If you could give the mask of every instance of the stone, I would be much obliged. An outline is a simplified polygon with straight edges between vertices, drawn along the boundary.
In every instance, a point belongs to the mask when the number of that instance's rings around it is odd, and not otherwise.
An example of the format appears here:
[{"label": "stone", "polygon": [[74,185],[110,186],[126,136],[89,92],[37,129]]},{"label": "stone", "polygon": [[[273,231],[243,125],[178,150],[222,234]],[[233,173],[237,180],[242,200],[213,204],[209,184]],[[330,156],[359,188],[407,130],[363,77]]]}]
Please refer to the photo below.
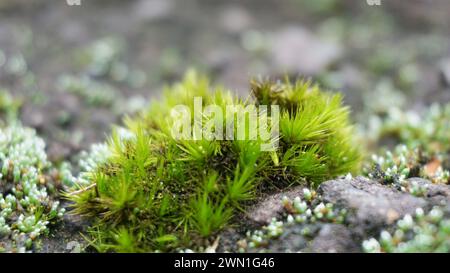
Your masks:
[{"label": "stone", "polygon": [[420,178],[411,178],[406,180],[410,183],[416,183],[420,187],[426,188],[426,192],[424,197],[427,201],[429,203],[429,207],[434,206],[449,206],[450,202],[450,186],[443,184],[435,184],[428,180]]},{"label": "stone", "polygon": [[[318,201],[325,203],[332,203],[336,208],[348,210],[346,220],[341,224],[317,221],[309,223],[297,224],[284,224],[283,232],[279,238],[270,241],[265,249],[270,252],[317,252],[324,253],[361,252],[362,241],[377,235],[382,231],[390,226],[396,225],[397,221],[407,215],[414,215],[418,207],[428,211],[435,206],[450,208],[450,185],[434,184],[430,181],[420,178],[411,178],[406,181],[427,188],[424,196],[417,197],[399,190],[392,186],[382,184],[364,177],[340,178],[324,182],[319,187],[317,191]],[[298,186],[284,192],[279,192],[265,197],[250,209],[248,216],[250,223],[263,225],[267,225],[274,217],[279,220],[285,219],[284,209],[282,203],[283,195],[293,200],[296,196],[303,197],[303,186]],[[309,230],[308,236],[302,232],[305,228]]]},{"label": "stone", "polygon": [[303,197],[303,186],[299,186],[285,192],[276,193],[272,195],[267,196],[250,209],[248,213],[248,217],[251,222],[262,225],[269,224],[272,218],[278,218],[284,210],[282,203],[283,196],[285,196],[292,200],[298,196],[301,198]]},{"label": "stone", "polygon": [[347,219],[350,225],[354,227],[356,233],[364,233],[371,230],[376,230],[384,226],[392,224],[400,218],[407,214],[414,214],[416,209],[426,207],[427,203],[423,198],[415,197],[409,194],[397,190],[392,187],[385,186],[375,181],[362,177],[358,177],[353,179],[338,179],[325,182],[321,184],[318,190],[324,202],[329,202],[334,204],[339,207],[347,209],[349,214]]},{"label": "stone", "polygon": [[343,225],[333,224],[324,224],[318,234],[311,243],[311,252],[328,253],[356,252],[359,250],[359,246],[355,243],[351,232],[348,228]]}]

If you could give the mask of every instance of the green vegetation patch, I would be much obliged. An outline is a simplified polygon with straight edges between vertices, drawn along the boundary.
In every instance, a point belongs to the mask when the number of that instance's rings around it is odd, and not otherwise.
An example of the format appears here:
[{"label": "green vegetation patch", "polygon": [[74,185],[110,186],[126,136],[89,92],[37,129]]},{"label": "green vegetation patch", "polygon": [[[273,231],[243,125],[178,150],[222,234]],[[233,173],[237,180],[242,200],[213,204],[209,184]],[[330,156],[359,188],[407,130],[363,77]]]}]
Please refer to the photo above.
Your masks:
[{"label": "green vegetation patch", "polygon": [[[83,172],[81,181],[73,192],[66,194],[74,203],[74,212],[90,218],[94,224],[91,230],[93,245],[100,251],[136,252],[157,251],[169,251],[208,243],[208,239],[221,229],[237,220],[241,212],[263,193],[299,184],[315,186],[332,177],[358,171],[361,157],[349,118],[349,110],[341,104],[341,95],[325,92],[310,82],[299,80],[294,83],[263,80],[254,80],[251,84],[251,96],[245,100],[234,96],[223,88],[210,86],[207,79],[190,72],[183,81],[168,88],[161,99],[153,102],[148,110],[144,111],[136,118],[125,120],[126,128],[116,129],[109,140],[106,160],[91,162],[89,171]],[[278,148],[273,151],[265,151],[261,148],[265,141],[260,137],[245,140],[227,140],[216,134],[218,127],[226,128],[236,126],[240,116],[228,115],[218,123],[214,116],[203,113],[200,121],[194,119],[194,97],[201,97],[203,106],[215,105],[224,110],[229,105],[245,107],[249,105],[270,106],[259,117],[267,120],[267,132],[276,125],[271,105],[279,106],[279,129]],[[192,123],[199,122],[205,127],[213,130],[203,132],[207,137],[195,140],[172,138],[173,126],[181,120],[172,112],[176,105],[185,105],[190,111],[188,118]],[[244,132],[247,137],[250,133],[250,126],[246,126]],[[245,115],[240,118],[250,119]]]},{"label": "green vegetation patch", "polygon": [[0,166],[1,170],[0,177],[0,252],[23,252],[33,249],[36,245],[35,243],[40,235],[48,233],[48,226],[62,216],[64,212],[56,198],[58,187],[61,183],[58,172],[47,159],[44,141],[35,134],[34,130],[17,125],[0,128]]}]

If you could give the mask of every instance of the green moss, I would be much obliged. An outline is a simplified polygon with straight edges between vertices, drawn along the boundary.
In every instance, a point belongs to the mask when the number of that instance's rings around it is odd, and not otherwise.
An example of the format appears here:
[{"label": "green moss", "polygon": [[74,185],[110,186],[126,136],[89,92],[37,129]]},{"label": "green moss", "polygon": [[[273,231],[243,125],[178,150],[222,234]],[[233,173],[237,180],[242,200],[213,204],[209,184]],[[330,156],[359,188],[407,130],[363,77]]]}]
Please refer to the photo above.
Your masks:
[{"label": "green moss", "polygon": [[392,184],[402,191],[408,192],[414,195],[420,195],[425,191],[416,185],[412,185],[405,179],[415,177],[419,177],[427,179],[435,183],[448,184],[450,181],[450,173],[447,166],[448,162],[448,157],[441,154],[430,154],[418,148],[414,149],[410,149],[405,145],[398,145],[393,152],[387,151],[384,156],[373,155],[371,161],[364,169],[364,173],[369,177],[375,179],[379,179],[388,184]]},{"label": "green moss", "polygon": [[[224,227],[236,221],[240,211],[244,211],[248,205],[264,192],[287,187],[294,184],[308,184],[314,187],[326,179],[358,170],[360,157],[349,120],[349,109],[341,105],[341,95],[323,92],[318,86],[299,80],[292,84],[288,81],[276,83],[268,80],[252,81],[251,88],[252,96],[245,100],[233,96],[222,88],[210,86],[207,79],[190,72],[182,82],[166,89],[162,98],[152,103],[150,108],[133,119],[126,119],[126,129],[116,129],[108,142],[108,159],[83,175],[83,180],[78,189],[67,195],[74,203],[74,212],[93,219],[92,244],[100,251],[169,251],[181,247],[189,247],[200,244]],[[172,128],[179,120],[170,114],[175,105],[187,105],[192,112],[194,108],[193,97],[201,97],[203,106],[215,104],[222,110],[228,105],[279,105],[279,148],[273,151],[262,151],[263,138],[249,139],[250,125],[245,127],[246,140],[223,140],[214,133],[210,139],[187,140],[183,139],[177,140],[172,137]],[[221,122],[214,124],[214,132],[222,125],[225,129],[237,120],[235,116],[227,116]],[[276,125],[272,110],[259,114],[269,120],[268,130]],[[211,116],[203,115],[200,122],[204,125],[213,120]],[[195,113],[188,120],[194,120]],[[91,182],[86,186],[85,180]]]},{"label": "green moss", "polygon": [[419,114],[409,111],[403,111],[398,107],[393,107],[383,114],[383,118],[376,116],[372,116],[371,120],[371,124],[365,134],[368,139],[373,139],[377,146],[383,143],[387,143],[402,144],[396,146],[392,151],[388,151],[381,155],[373,155],[367,164],[365,170],[365,174],[372,178],[381,179],[388,183],[392,183],[401,188],[405,186],[404,182],[405,178],[420,177],[430,180],[435,183],[441,183],[448,184],[450,181],[450,158],[449,154],[450,148],[450,125],[449,121],[450,117],[450,104],[444,105],[434,104],[427,110]]},{"label": "green moss", "polygon": [[58,185],[61,185],[60,176],[58,172],[47,159],[44,141],[37,136],[33,130],[17,124],[0,128],[0,164],[1,168],[0,179],[0,251],[15,252],[23,252],[34,248],[41,235],[49,233],[48,226],[62,216],[64,209],[60,207],[56,194],[58,189]]}]

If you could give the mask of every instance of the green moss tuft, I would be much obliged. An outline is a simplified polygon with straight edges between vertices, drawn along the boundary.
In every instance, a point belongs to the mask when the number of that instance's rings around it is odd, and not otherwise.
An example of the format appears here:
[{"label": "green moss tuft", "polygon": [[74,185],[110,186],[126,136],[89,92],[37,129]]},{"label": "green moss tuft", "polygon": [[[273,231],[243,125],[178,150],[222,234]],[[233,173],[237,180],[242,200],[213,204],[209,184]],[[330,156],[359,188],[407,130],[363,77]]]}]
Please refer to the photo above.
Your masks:
[{"label": "green moss tuft", "polygon": [[[126,118],[126,129],[116,129],[108,142],[108,159],[82,175],[82,182],[74,192],[66,194],[74,203],[74,212],[92,218],[94,223],[92,244],[100,251],[167,251],[199,244],[228,224],[232,223],[238,212],[243,210],[262,193],[287,187],[294,184],[309,184],[314,187],[327,179],[358,170],[361,156],[354,139],[349,119],[349,109],[342,105],[340,94],[325,93],[316,85],[300,80],[292,84],[288,80],[276,83],[268,80],[254,80],[251,84],[251,97],[246,100],[239,99],[220,87],[211,87],[207,79],[190,71],[182,82],[166,89],[162,98],[152,103],[150,108],[134,119]],[[209,139],[193,140],[175,140],[170,131],[178,120],[171,115],[171,110],[177,105],[187,105],[192,113],[194,109],[194,97],[201,97],[203,106],[214,104],[225,110],[227,105],[278,105],[280,110],[279,121],[279,145],[276,151],[262,151],[262,138],[242,140],[222,140],[216,135]],[[216,123],[213,128],[226,127],[238,119],[233,116],[226,116],[221,123]],[[261,114],[270,121],[269,127],[276,125],[269,110]],[[205,125],[213,119],[204,114],[201,121]],[[249,137],[250,129],[247,125],[244,134]],[[86,186],[86,178],[91,184]]]}]

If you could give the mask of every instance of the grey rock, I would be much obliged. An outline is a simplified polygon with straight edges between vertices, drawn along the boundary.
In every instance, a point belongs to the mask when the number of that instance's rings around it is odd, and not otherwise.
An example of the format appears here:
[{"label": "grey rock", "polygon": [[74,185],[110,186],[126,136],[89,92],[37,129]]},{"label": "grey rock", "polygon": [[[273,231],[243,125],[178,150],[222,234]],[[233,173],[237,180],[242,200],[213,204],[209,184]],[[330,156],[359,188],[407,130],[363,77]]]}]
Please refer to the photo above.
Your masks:
[{"label": "grey rock", "polygon": [[[284,227],[283,234],[276,240],[271,240],[266,248],[267,252],[319,252],[323,253],[352,252],[357,252],[360,250],[359,246],[355,241],[350,230],[343,225],[335,224],[330,224],[317,223],[313,224],[304,224],[285,225]],[[303,229],[309,229],[309,234],[307,235],[303,234]],[[311,237],[315,238],[311,241]]]},{"label": "grey rock", "polygon": [[288,191],[274,194],[268,196],[264,198],[253,207],[249,210],[248,215],[249,220],[254,223],[263,225],[270,223],[272,218],[280,216],[280,215],[284,210],[282,203],[283,196],[293,199],[298,196],[303,197],[303,186],[298,186]]},{"label": "grey rock", "polygon": [[[302,235],[302,228],[305,228],[301,225],[293,225],[295,226],[285,227],[283,234],[276,240],[272,240],[269,245],[267,249],[271,252],[279,253],[284,252],[300,252],[308,247],[308,239]],[[307,227],[313,231],[317,231],[319,227],[317,225],[315,226]]]},{"label": "grey rock", "polygon": [[419,178],[411,178],[407,180],[410,183],[416,183],[420,187],[426,188],[426,192],[424,197],[427,201],[430,206],[448,206],[450,203],[450,186],[442,184],[435,184],[425,179]]},{"label": "grey rock", "polygon": [[358,177],[350,180],[344,179],[338,179],[322,183],[318,191],[321,195],[324,202],[329,202],[341,207],[349,210],[348,222],[354,227],[356,233],[365,233],[393,223],[400,218],[407,214],[413,214],[418,207],[424,207],[428,204],[424,199],[416,197],[406,193],[401,192],[395,189],[370,180],[362,177]]},{"label": "grey rock", "polygon": [[359,249],[358,245],[354,242],[351,231],[343,225],[333,224],[324,224],[319,233],[314,239],[311,244],[311,252],[330,253],[355,252],[357,252]]},{"label": "grey rock", "polygon": [[[317,190],[319,201],[326,203],[332,203],[337,207],[348,211],[346,221],[342,224],[318,222],[299,224],[285,224],[282,235],[275,240],[271,240],[264,250],[271,252],[361,252],[361,241],[374,236],[378,236],[381,230],[393,225],[407,214],[414,214],[417,208],[422,208],[427,211],[434,206],[445,206],[450,209],[450,185],[434,184],[427,180],[419,178],[409,178],[407,182],[416,184],[421,187],[426,187],[425,196],[417,197],[388,185],[362,177],[357,177],[352,179],[342,178],[323,182]],[[282,203],[283,195],[292,199],[298,196],[303,197],[303,186],[299,186],[287,191],[273,194],[264,198],[250,210],[248,216],[250,223],[262,225],[269,223],[272,218],[282,219],[284,210]],[[306,228],[309,233],[303,233]]]}]

